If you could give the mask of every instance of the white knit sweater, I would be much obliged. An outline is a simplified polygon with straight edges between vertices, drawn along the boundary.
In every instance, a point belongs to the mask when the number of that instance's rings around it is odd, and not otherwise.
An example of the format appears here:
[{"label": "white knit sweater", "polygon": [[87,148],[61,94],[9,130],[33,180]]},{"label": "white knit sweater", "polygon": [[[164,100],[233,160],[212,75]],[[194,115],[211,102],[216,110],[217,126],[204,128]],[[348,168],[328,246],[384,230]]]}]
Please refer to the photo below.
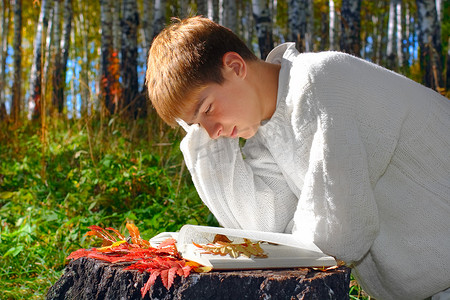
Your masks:
[{"label": "white knit sweater", "polygon": [[222,138],[211,140],[205,130],[195,125],[191,126],[181,145],[185,160],[201,198],[223,226],[281,232],[291,232],[300,239],[313,241],[323,252],[342,260],[352,267],[359,282],[368,293],[379,299],[422,299],[450,287],[450,101],[433,91],[397,74],[363,60],[339,52],[331,52],[299,54],[293,44],[283,44],[273,50],[267,61],[281,64],[276,112],[240,150],[237,139]]}]

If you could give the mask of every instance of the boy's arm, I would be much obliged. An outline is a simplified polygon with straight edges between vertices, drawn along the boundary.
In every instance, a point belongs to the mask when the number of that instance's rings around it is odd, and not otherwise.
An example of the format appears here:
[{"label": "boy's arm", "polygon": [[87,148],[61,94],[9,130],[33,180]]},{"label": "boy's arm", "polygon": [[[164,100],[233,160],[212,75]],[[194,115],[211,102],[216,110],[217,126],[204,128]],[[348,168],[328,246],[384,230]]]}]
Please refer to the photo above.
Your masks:
[{"label": "boy's arm", "polygon": [[187,133],[180,146],[184,156],[186,164],[192,176],[193,181],[201,198],[218,220],[222,226],[234,228],[243,228],[257,230],[282,232],[289,231],[294,212],[297,205],[297,199],[290,189],[266,147],[252,147],[252,154],[243,159],[238,139],[222,138],[214,140],[209,138],[205,130],[197,125],[193,125],[188,128]]},{"label": "boy's arm", "polygon": [[[350,116],[339,118],[322,118],[312,144],[308,170],[305,176],[305,180],[294,218],[294,225],[293,234],[302,239],[311,240],[324,252],[350,264],[359,260],[368,252],[378,234],[379,228],[378,211],[369,177],[367,156],[364,145],[360,137],[356,123]],[[333,122],[333,126],[329,125]]]}]

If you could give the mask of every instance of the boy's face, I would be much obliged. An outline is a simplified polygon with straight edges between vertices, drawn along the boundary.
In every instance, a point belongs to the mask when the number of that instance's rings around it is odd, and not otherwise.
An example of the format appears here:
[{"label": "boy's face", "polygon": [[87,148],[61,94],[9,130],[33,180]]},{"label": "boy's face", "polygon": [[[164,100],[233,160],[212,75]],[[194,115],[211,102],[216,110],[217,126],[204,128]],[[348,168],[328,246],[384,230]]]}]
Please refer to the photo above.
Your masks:
[{"label": "boy's face", "polygon": [[211,83],[194,95],[194,105],[183,119],[189,124],[197,123],[207,131],[210,137],[214,139],[221,136],[225,137],[234,138],[241,137],[247,139],[253,136],[257,131],[263,119],[262,109],[261,104],[255,92],[242,76],[239,75],[239,66],[223,66],[223,73],[225,81],[221,84]]}]

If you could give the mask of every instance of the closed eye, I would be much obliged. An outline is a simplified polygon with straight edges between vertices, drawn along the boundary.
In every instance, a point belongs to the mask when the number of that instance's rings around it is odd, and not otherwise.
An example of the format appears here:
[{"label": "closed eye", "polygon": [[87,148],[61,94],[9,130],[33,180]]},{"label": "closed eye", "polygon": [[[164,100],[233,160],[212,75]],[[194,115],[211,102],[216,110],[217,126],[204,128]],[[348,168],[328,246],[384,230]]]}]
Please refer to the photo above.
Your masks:
[{"label": "closed eye", "polygon": [[211,111],[211,109],[212,105],[210,103],[204,113],[207,114]]}]

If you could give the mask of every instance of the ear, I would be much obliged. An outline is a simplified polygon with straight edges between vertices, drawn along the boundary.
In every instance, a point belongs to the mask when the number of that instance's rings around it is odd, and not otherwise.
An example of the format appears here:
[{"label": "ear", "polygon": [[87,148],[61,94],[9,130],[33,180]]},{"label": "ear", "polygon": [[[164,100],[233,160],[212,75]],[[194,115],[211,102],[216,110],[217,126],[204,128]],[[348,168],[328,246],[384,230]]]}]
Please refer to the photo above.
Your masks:
[{"label": "ear", "polygon": [[223,59],[223,64],[224,68],[234,72],[238,77],[245,78],[246,76],[247,69],[247,65],[245,61],[238,53],[234,52],[228,52],[224,54]]}]

